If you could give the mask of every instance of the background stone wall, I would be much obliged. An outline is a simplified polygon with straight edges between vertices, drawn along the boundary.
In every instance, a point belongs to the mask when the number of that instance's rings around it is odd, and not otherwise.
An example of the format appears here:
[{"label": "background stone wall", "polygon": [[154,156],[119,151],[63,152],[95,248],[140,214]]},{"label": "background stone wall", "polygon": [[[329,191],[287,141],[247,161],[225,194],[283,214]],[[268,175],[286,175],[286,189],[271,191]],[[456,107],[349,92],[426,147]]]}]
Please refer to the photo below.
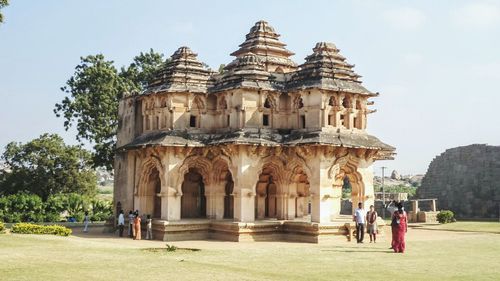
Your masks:
[{"label": "background stone wall", "polygon": [[499,214],[500,188],[500,146],[492,146],[481,144],[474,144],[474,145],[452,148],[447,150],[439,156],[435,157],[430,164],[427,172],[422,181],[422,185],[418,188],[417,193],[418,198],[438,198],[437,206],[439,210],[450,209],[459,217],[466,218],[498,218]]}]

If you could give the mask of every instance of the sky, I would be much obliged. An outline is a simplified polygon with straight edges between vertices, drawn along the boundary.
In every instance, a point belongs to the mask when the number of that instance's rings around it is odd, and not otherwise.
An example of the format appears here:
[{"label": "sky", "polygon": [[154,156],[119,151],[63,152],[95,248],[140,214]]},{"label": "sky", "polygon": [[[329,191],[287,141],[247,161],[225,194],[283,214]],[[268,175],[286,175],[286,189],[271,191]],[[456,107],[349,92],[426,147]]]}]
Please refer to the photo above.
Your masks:
[{"label": "sky", "polygon": [[431,160],[448,148],[476,143],[500,145],[500,90],[500,1],[479,0],[475,1],[280,1],[134,1],[116,0],[58,1],[12,0],[10,5],[2,10],[6,22],[0,26],[0,151],[11,141],[27,142],[45,132],[61,134],[67,143],[76,144],[74,130],[64,131],[62,119],[56,118],[53,112],[54,104],[61,101],[65,95],[59,89],[73,73],[82,56],[101,53],[118,67],[128,64],[135,55],[152,48],[169,56],[179,47],[187,45],[199,54],[199,59],[215,69],[233,60],[229,54],[237,49],[256,20],[266,20],[281,34],[280,38],[295,55],[291,58],[300,65],[318,41],[334,42],[361,77],[364,86],[381,95],[373,99],[377,112],[370,115],[368,121],[368,132],[397,148],[396,160],[375,162],[374,173],[379,174],[383,165],[389,173],[394,169],[403,174],[420,174],[425,172]]}]

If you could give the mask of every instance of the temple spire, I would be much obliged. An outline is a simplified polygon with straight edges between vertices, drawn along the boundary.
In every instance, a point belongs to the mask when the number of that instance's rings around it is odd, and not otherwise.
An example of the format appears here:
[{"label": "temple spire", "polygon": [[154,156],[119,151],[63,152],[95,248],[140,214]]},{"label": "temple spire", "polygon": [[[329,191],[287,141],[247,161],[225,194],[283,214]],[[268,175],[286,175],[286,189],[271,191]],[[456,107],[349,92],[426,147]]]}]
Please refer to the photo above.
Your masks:
[{"label": "temple spire", "polygon": [[285,48],[286,45],[277,39],[281,36],[275,32],[274,28],[265,21],[260,20],[250,30],[250,32],[246,36],[246,40],[241,44],[239,49],[231,54],[233,56],[240,57],[252,53],[260,58],[259,59],[265,66],[266,71],[273,72],[289,72],[297,69],[297,65],[289,57],[295,54]]},{"label": "temple spire", "polygon": [[146,93],[151,92],[196,92],[205,93],[209,84],[210,76],[212,72],[204,67],[203,63],[197,59],[197,54],[192,51],[189,47],[183,46],[176,50],[169,61],[167,61],[162,69],[158,72],[153,80],[148,87]]}]

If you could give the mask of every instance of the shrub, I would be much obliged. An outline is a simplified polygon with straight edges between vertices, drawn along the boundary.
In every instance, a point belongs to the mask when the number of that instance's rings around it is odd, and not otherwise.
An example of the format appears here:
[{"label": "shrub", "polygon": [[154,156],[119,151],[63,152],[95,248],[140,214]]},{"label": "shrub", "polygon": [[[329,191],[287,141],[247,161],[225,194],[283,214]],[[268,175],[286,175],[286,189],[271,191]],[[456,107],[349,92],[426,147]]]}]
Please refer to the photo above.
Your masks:
[{"label": "shrub", "polygon": [[95,199],[91,201],[92,213],[91,220],[94,221],[106,221],[111,215],[112,217],[112,207],[110,203],[108,201],[100,200]]},{"label": "shrub", "polygon": [[47,234],[63,236],[69,236],[72,232],[72,230],[66,227],[58,225],[40,225],[28,223],[18,223],[13,226],[11,232],[21,234]]},{"label": "shrub", "polygon": [[5,227],[4,223],[0,221],[0,233],[3,233],[5,231]]},{"label": "shrub", "polygon": [[3,220],[6,222],[39,222],[43,221],[44,217],[44,205],[41,198],[37,195],[24,193],[19,193],[4,197],[0,203],[2,211]]},{"label": "shrub", "polygon": [[167,252],[175,252],[177,249],[177,247],[173,245],[166,244],[166,248]]},{"label": "shrub", "polygon": [[450,223],[456,221],[454,217],[454,213],[452,211],[448,210],[442,210],[437,214],[437,218],[438,222],[443,224],[448,223]]}]

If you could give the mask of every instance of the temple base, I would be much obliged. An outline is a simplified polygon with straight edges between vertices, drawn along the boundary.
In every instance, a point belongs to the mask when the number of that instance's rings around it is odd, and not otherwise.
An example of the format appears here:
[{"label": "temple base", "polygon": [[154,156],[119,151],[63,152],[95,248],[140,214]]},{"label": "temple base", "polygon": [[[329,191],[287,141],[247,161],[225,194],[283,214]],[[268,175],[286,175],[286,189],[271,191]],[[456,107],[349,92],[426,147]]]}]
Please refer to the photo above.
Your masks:
[{"label": "temple base", "polygon": [[153,235],[155,240],[172,241],[199,240],[217,240],[238,242],[249,241],[283,241],[294,242],[317,243],[334,239],[343,239],[347,241],[351,241],[355,226],[350,216],[342,216],[327,224],[323,224],[306,221],[294,220],[261,220],[250,223],[235,222],[230,220],[189,219],[178,221],[153,220]]}]

